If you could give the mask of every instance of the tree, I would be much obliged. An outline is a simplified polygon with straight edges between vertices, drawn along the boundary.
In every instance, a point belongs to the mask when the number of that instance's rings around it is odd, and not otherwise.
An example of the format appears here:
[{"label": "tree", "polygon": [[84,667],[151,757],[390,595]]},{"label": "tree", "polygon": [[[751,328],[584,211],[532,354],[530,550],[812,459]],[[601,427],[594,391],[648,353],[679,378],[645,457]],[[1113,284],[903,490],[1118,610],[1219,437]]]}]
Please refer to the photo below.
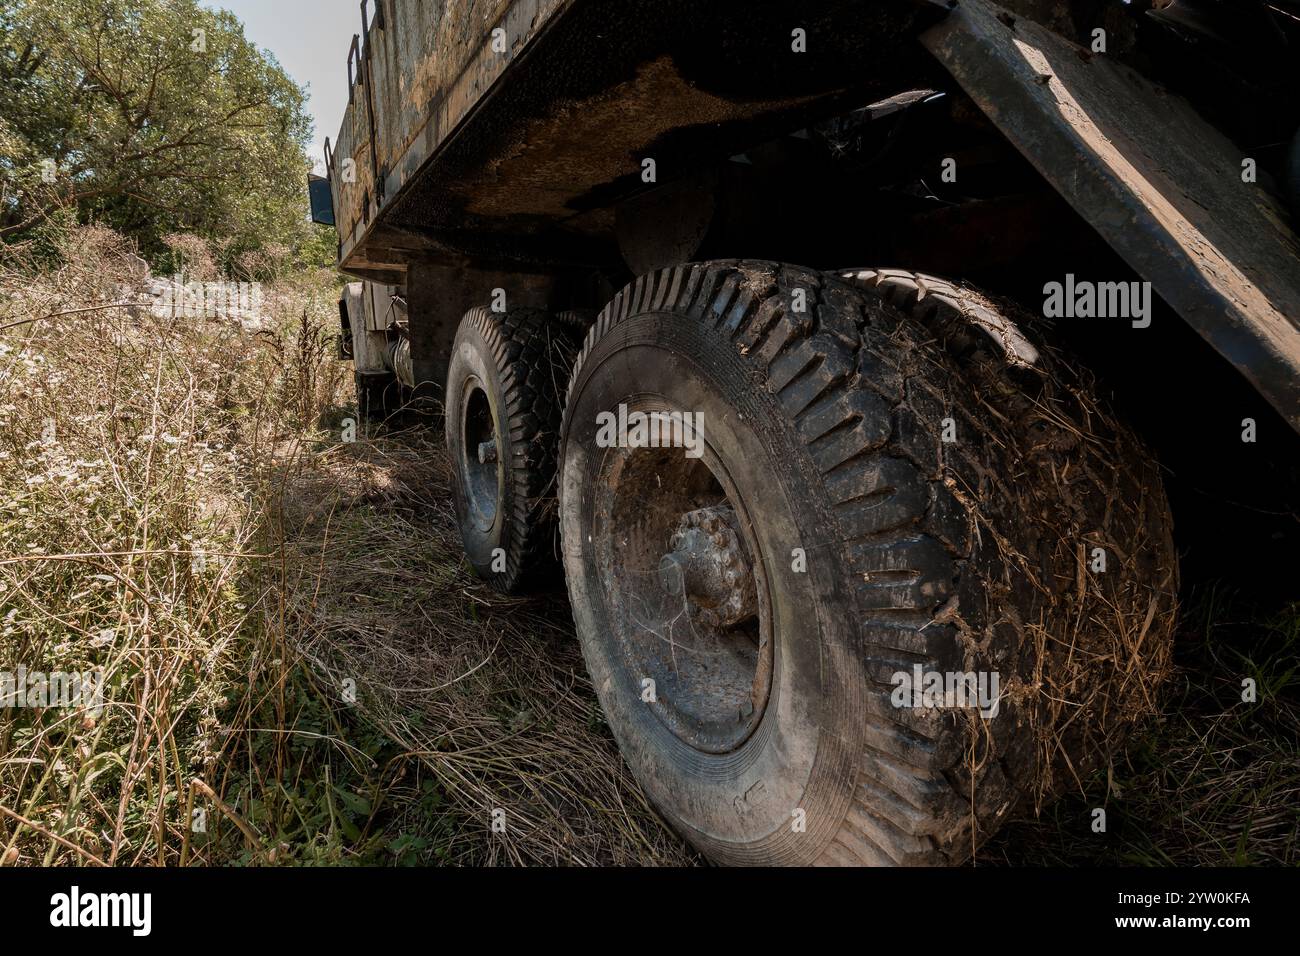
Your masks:
[{"label": "tree", "polygon": [[136,238],[147,256],[162,252],[161,236],[181,231],[221,240],[231,256],[272,243],[298,246],[312,237],[305,215],[306,146],[312,133],[301,90],[267,51],[260,51],[244,37],[241,24],[231,13],[206,10],[195,0],[7,0],[0,13],[0,241],[20,237],[61,208],[72,207],[83,221],[97,220]]}]

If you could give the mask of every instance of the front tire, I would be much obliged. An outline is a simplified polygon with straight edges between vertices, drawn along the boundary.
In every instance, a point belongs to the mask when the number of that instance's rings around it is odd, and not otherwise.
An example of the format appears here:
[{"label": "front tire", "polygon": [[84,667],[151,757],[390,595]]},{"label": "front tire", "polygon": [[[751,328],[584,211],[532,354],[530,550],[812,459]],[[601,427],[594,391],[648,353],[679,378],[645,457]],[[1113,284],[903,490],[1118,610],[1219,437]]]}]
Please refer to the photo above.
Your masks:
[{"label": "front tire", "polygon": [[[579,639],[605,716],[634,774],[668,820],[715,862],[759,864],[933,864],[961,862],[1020,805],[1045,798],[1106,757],[1120,733],[1148,704],[1169,659],[1176,574],[1167,507],[1154,469],[1129,432],[1106,417],[1090,394],[987,300],[949,286],[956,315],[935,298],[905,312],[885,299],[902,285],[856,275],[858,284],[768,262],[718,263],[680,266],[644,277],[621,292],[596,320],[574,370],[564,417],[560,491],[565,570]],[[999,674],[998,706],[987,718],[953,707],[897,705],[898,674]],[[701,415],[697,442],[655,447],[622,424]],[[1086,571],[1094,546],[1111,554],[1106,574]]]}]

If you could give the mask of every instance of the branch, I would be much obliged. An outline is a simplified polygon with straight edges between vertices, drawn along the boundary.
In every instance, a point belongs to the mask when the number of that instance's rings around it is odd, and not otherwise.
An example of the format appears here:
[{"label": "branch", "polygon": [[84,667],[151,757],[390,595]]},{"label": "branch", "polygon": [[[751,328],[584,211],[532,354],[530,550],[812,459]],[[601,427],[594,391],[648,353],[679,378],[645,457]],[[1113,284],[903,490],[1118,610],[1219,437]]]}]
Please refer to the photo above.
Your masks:
[{"label": "branch", "polygon": [[4,806],[0,806],[0,812],[16,821],[20,824],[28,827],[69,849],[91,862],[102,867],[107,867],[106,863],[99,857],[13,811]]},{"label": "branch", "polygon": [[119,302],[99,306],[80,308],[58,312],[22,320],[0,326],[0,332],[10,329],[44,320],[61,316],[133,306],[139,304],[134,302]]}]

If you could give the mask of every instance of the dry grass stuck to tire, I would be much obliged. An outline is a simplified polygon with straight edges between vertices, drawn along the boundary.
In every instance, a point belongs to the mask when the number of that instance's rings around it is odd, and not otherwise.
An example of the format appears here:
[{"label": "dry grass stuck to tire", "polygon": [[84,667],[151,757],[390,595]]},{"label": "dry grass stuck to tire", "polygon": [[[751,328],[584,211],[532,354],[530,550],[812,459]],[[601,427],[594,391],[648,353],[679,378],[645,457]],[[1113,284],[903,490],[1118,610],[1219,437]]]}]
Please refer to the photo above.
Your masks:
[{"label": "dry grass stuck to tire", "polygon": [[[1300,603],[1277,607],[1261,606],[1214,583],[1194,588],[1187,601],[1157,719],[1148,723],[1109,767],[1091,777],[1083,791],[1074,791],[1044,809],[1040,817],[1013,821],[981,851],[983,863],[1048,866],[1092,865],[1187,866],[1300,865],[1300,668]],[[1242,700],[1244,678],[1256,681],[1257,701]],[[1098,809],[1106,811],[1106,831],[1094,830]]]}]

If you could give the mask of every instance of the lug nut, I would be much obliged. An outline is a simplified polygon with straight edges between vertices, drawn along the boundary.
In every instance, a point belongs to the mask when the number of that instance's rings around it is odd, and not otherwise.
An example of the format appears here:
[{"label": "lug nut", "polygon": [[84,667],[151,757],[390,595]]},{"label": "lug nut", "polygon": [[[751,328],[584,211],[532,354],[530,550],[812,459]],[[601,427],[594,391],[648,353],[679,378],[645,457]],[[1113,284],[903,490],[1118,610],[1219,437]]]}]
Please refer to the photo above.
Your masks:
[{"label": "lug nut", "polygon": [[487,464],[496,462],[498,458],[497,446],[494,439],[478,444],[477,453],[478,460],[480,464]]}]

